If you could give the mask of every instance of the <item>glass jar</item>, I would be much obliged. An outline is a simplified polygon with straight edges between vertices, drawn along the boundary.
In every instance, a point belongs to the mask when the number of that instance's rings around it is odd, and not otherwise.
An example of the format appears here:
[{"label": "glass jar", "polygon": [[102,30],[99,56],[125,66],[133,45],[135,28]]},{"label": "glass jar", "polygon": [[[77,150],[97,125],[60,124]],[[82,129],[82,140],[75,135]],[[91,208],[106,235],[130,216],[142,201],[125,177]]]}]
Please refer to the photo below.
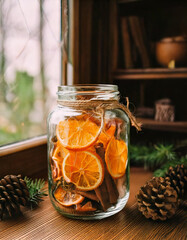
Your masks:
[{"label": "glass jar", "polygon": [[119,96],[118,87],[114,85],[77,85],[73,86],[59,86],[57,94],[58,96],[58,107],[48,115],[48,163],[49,193],[52,203],[56,210],[65,216],[80,219],[101,219],[113,215],[123,209],[129,197],[129,160],[128,153],[130,122],[127,113],[121,109],[121,104],[119,104]]}]

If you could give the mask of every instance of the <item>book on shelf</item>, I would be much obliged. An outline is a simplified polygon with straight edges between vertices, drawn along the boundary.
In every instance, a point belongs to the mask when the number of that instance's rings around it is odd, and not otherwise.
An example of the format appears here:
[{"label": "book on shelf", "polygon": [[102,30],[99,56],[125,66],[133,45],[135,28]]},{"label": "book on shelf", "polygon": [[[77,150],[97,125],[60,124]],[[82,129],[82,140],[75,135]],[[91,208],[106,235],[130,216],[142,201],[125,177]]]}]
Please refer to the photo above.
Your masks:
[{"label": "book on shelf", "polygon": [[134,43],[136,46],[140,55],[141,60],[142,62],[142,66],[145,68],[151,67],[151,62],[149,50],[149,43],[148,41],[146,32],[143,18],[142,17],[134,16],[129,16],[128,19],[131,32],[134,42]]},{"label": "book on shelf", "polygon": [[121,31],[123,43],[123,48],[124,64],[127,69],[135,67],[137,65],[136,61],[138,57],[137,57],[138,55],[141,62],[143,68],[147,68],[151,67],[151,63],[149,47],[149,41],[148,41],[146,32],[143,18],[138,16],[130,16],[126,17],[122,17],[121,20]]},{"label": "book on shelf", "polygon": [[122,17],[121,20],[121,29],[123,44],[123,48],[124,64],[125,68],[129,69],[134,67],[132,52],[132,45],[129,33],[128,18],[126,17]]}]

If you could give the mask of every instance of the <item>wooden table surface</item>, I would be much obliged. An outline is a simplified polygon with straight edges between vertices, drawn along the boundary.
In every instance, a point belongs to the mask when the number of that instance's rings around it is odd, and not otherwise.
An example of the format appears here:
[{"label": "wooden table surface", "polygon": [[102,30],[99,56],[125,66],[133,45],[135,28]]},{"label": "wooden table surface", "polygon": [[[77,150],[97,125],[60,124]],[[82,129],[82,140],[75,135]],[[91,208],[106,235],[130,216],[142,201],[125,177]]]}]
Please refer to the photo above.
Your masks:
[{"label": "wooden table surface", "polygon": [[178,210],[177,214],[171,219],[164,222],[159,222],[146,219],[137,209],[135,198],[135,195],[141,185],[142,186],[145,182],[145,181],[151,178],[152,174],[140,168],[131,168],[131,192],[129,200],[125,208],[117,214],[111,217],[101,220],[88,221],[78,220],[73,220],[62,216],[54,209],[48,197],[46,197],[44,202],[42,202],[38,208],[32,211],[23,208],[23,215],[13,219],[7,219],[0,222],[0,239],[5,240],[15,240],[19,239],[23,240],[27,239],[28,240],[48,239],[53,240],[61,239],[66,240],[96,240],[100,239],[109,240],[114,239],[141,240],[150,239],[148,240],[157,239],[155,240],[163,239],[180,240],[187,239],[186,212],[182,209]]}]

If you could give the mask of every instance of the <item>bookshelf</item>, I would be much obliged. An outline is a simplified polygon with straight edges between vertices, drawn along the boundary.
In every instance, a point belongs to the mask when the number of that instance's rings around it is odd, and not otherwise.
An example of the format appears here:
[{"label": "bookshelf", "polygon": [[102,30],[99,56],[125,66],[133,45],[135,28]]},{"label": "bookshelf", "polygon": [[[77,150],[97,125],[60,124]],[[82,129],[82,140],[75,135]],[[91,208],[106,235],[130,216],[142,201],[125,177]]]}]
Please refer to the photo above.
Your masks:
[{"label": "bookshelf", "polygon": [[160,65],[157,61],[155,51],[156,43],[166,37],[178,36],[183,35],[187,36],[187,0],[104,0],[100,1],[96,0],[77,0],[73,7],[73,23],[72,54],[72,58],[73,74],[73,83],[88,84],[113,83],[118,85],[122,96],[128,96],[132,105],[140,109],[141,107],[154,108],[155,101],[164,98],[169,98],[173,101],[176,111],[175,123],[159,123],[154,121],[154,116],[148,119],[141,115],[144,129],[159,130],[159,131],[166,130],[169,134],[175,132],[181,133],[186,131],[187,113],[187,109],[185,105],[187,101],[187,96],[186,92],[187,86],[187,63],[179,65],[177,64],[168,67]]},{"label": "bookshelf", "polygon": [[133,0],[117,0],[115,12],[112,16],[116,20],[113,26],[113,55],[112,72],[111,74],[113,83],[118,84],[121,92],[125,97],[127,94],[136,107],[150,107],[154,108],[155,101],[162,98],[170,98],[175,105],[176,113],[176,120],[173,122],[159,122],[154,120],[154,117],[150,118],[141,117],[141,121],[144,129],[181,133],[187,133],[187,110],[185,106],[187,99],[185,89],[187,89],[187,63],[186,59],[182,64],[176,61],[174,66],[161,66],[156,56],[156,43],[167,37],[180,36],[182,35],[187,37],[187,16],[185,13],[187,10],[187,2],[184,0],[161,1]]}]

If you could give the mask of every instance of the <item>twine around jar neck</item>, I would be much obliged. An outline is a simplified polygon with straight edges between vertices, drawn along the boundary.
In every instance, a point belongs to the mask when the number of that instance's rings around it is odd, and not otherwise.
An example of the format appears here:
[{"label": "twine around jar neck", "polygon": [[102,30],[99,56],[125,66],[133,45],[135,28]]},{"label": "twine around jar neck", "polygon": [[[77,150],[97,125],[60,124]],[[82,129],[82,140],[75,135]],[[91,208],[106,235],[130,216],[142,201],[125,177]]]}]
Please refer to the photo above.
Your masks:
[{"label": "twine around jar neck", "polygon": [[58,100],[58,102],[61,106],[70,107],[80,110],[90,109],[94,109],[99,112],[102,112],[102,115],[104,115],[104,111],[107,110],[115,109],[116,108],[121,109],[126,113],[130,120],[132,126],[133,126],[139,131],[141,131],[141,128],[142,124],[136,120],[135,116],[133,115],[129,109],[129,100],[127,96],[126,99],[127,103],[126,107],[125,105],[118,102],[119,101],[115,99],[105,100],[68,100],[70,101],[64,100]]}]

